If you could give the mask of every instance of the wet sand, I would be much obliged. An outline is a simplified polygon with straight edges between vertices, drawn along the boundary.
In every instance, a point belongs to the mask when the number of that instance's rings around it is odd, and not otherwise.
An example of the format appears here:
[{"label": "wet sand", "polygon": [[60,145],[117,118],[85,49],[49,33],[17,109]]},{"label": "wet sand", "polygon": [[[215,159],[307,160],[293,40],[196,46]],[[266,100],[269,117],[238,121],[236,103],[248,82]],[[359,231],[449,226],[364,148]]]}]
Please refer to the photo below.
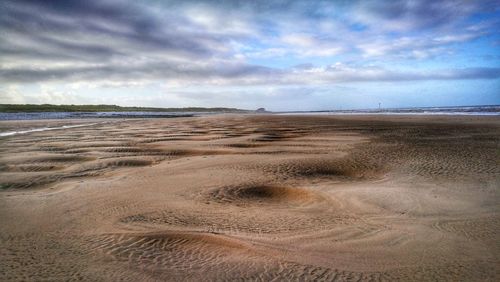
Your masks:
[{"label": "wet sand", "polygon": [[[396,280],[413,281],[498,281],[500,277],[500,140],[500,117],[451,116],[318,116],[220,115],[194,118],[117,120],[88,126],[10,136],[0,139],[0,281],[65,281],[70,280],[113,281],[289,280],[362,281]],[[3,121],[0,126],[3,130],[60,125],[68,121]],[[92,122],[75,120],[72,125]]]}]

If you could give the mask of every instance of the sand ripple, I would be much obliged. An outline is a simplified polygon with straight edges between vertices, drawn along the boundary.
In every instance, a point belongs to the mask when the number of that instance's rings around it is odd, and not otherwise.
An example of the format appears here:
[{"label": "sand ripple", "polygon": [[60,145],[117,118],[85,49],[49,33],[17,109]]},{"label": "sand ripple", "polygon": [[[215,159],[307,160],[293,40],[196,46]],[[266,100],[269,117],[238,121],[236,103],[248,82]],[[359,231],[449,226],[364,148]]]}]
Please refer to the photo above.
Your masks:
[{"label": "sand ripple", "polygon": [[195,118],[117,121],[50,132],[39,132],[2,138],[0,149],[0,281],[53,281],[76,280],[99,281],[219,281],[223,280],[288,281],[498,281],[500,276],[498,238],[500,223],[498,209],[500,180],[499,151],[500,129],[497,117],[415,117],[245,116],[229,115]]}]

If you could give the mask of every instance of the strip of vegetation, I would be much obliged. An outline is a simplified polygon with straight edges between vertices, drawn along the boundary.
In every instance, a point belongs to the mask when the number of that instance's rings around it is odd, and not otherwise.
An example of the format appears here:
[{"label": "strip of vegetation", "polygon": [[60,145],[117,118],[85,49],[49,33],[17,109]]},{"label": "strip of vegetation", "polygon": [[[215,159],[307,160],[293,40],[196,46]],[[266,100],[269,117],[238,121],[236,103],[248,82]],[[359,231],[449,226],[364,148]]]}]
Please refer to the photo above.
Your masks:
[{"label": "strip of vegetation", "polygon": [[32,104],[0,104],[0,112],[8,112],[12,113],[21,112],[236,112],[240,113],[247,112],[252,112],[252,111],[233,108],[216,107],[214,108],[194,107],[178,108],[166,108],[144,107],[123,107],[115,105],[60,105],[44,104],[40,105]]}]

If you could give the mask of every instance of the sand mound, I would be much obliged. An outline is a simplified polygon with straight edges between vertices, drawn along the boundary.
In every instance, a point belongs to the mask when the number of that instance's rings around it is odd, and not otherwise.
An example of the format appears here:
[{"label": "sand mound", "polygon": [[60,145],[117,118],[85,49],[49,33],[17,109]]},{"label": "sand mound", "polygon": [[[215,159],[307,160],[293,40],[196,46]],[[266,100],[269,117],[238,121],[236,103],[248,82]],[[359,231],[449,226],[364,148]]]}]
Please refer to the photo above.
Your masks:
[{"label": "sand mound", "polygon": [[64,153],[69,154],[86,154],[92,151],[92,149],[88,148],[90,149],[84,148],[79,148],[75,149],[69,149],[65,151],[64,152]]},{"label": "sand mound", "polygon": [[30,159],[25,162],[30,163],[50,163],[54,162],[58,163],[71,162],[83,162],[92,160],[94,159],[90,157],[74,155],[70,154],[71,155],[57,155],[51,156],[35,157]]},{"label": "sand mound", "polygon": [[57,181],[58,180],[53,177],[34,177],[30,179],[16,180],[10,182],[6,182],[0,183],[0,189],[28,189],[42,187],[46,185],[51,184],[57,182]]},{"label": "sand mound", "polygon": [[55,152],[63,152],[67,149],[65,147],[61,146],[40,146],[38,150],[38,151]]},{"label": "sand mound", "polygon": [[226,187],[214,190],[209,193],[209,198],[212,200],[223,203],[259,203],[263,202],[282,203],[305,203],[319,197],[312,192],[304,189],[298,188],[285,187],[268,185],[248,185],[250,186],[230,187]]},{"label": "sand mound", "polygon": [[115,153],[115,155],[119,155],[124,156],[122,155],[139,156],[186,156],[190,154],[189,150],[169,150],[161,148],[139,147],[123,146],[121,147],[113,147],[102,150],[102,152],[109,153]]},{"label": "sand mound", "polygon": [[278,164],[262,164],[256,168],[270,175],[291,178],[328,178],[340,180],[360,180],[377,179],[382,177],[386,171],[386,167],[374,163],[359,161],[351,157],[341,159],[333,159],[333,160],[321,158],[311,159],[300,159],[282,162]]},{"label": "sand mound", "polygon": [[145,159],[119,159],[117,160],[116,160],[109,162],[108,163],[109,166],[120,167],[139,166],[147,166],[153,164],[153,161]]},{"label": "sand mound", "polygon": [[258,137],[252,140],[252,141],[263,142],[275,142],[282,141],[293,138],[299,136],[296,131],[290,131],[290,132],[286,130],[285,131],[281,130],[282,131],[277,130],[279,131],[265,133]]},{"label": "sand mound", "polygon": [[489,241],[493,242],[498,239],[498,235],[500,231],[500,218],[496,217],[491,217],[487,218],[481,218],[454,220],[444,220],[436,222],[433,226],[435,228],[442,231],[448,232],[455,235],[461,236],[470,240],[478,240]]},{"label": "sand mound", "polygon": [[197,269],[208,269],[213,266],[224,267],[223,264],[231,260],[231,257],[248,252],[250,249],[248,245],[239,241],[222,236],[204,233],[182,232],[158,232],[156,233],[134,234],[126,234],[122,235],[116,234],[101,236],[93,240],[92,247],[103,252],[114,259],[120,261],[127,262],[133,267],[137,267],[142,269],[171,270],[187,271]]},{"label": "sand mound", "polygon": [[[323,230],[356,222],[356,218],[345,214],[332,212],[328,213],[315,213],[307,208],[310,204],[313,208],[315,202],[309,202],[305,209],[291,209],[287,207],[297,207],[297,205],[284,205],[259,204],[252,202],[252,206],[249,202],[231,202],[235,204],[231,208],[239,208],[237,212],[228,216],[227,212],[211,211],[205,205],[203,210],[196,211],[190,210],[167,210],[148,213],[137,214],[124,217],[120,221],[128,226],[132,225],[139,226],[149,226],[154,225],[164,228],[168,226],[170,228],[186,228],[226,234],[281,234],[293,232],[304,231]],[[269,217],[255,217],[255,210],[274,215]],[[328,206],[323,206],[321,210],[328,210]],[[288,209],[282,210],[283,207]]]},{"label": "sand mound", "polygon": [[20,165],[12,165],[0,166],[0,171],[17,172],[34,172],[53,171],[60,170],[64,168],[63,166],[46,164],[22,164]]},{"label": "sand mound", "polygon": [[105,149],[104,152],[119,153],[150,153],[155,152],[160,150],[147,149],[138,147],[113,147],[111,148]]},{"label": "sand mound", "polygon": [[228,147],[237,148],[255,148],[263,146],[262,144],[250,143],[231,143],[233,144],[229,144],[225,145]]}]

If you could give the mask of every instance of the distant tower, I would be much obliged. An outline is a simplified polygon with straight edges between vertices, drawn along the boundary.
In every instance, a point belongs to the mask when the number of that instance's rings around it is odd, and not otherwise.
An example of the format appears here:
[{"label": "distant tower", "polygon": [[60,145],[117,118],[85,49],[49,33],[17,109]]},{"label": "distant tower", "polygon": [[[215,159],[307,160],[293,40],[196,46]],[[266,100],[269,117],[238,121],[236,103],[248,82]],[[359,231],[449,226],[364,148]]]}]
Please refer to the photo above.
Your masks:
[{"label": "distant tower", "polygon": [[378,106],[379,112],[381,109],[381,103],[379,101]]}]

